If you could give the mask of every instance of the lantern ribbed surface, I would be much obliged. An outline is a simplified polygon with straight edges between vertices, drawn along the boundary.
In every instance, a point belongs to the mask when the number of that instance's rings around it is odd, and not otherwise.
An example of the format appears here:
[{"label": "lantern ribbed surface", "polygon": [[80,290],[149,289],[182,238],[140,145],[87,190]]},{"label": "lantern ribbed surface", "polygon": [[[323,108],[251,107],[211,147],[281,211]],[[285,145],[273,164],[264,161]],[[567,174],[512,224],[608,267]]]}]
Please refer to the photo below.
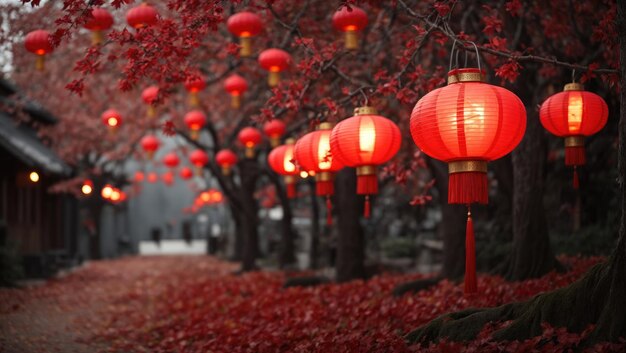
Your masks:
[{"label": "lantern ribbed surface", "polygon": [[296,187],[295,189],[296,177],[300,171],[295,163],[294,150],[294,144],[285,144],[272,149],[268,156],[268,162],[273,171],[280,175],[284,176],[287,192],[287,196],[293,199],[296,195]]},{"label": "lantern ribbed surface", "polygon": [[52,45],[50,41],[50,35],[48,31],[44,30],[37,30],[30,32],[26,35],[24,43],[27,50],[38,55],[43,55],[49,53],[53,51]]},{"label": "lantern ribbed surface", "polygon": [[238,37],[249,37],[258,35],[263,29],[263,23],[261,19],[258,15],[251,12],[244,11],[235,14],[229,17],[227,21],[227,28],[229,32]]},{"label": "lantern ribbed surface", "polygon": [[335,12],[332,18],[333,25],[337,30],[344,31],[359,31],[363,29],[367,26],[368,22],[367,14],[363,10],[356,6],[350,5],[350,9],[346,6],[342,6],[341,9]]},{"label": "lantern ribbed surface", "polygon": [[309,133],[300,138],[295,145],[295,157],[302,169],[308,172],[313,171],[316,173],[321,172],[335,172],[343,168],[343,165],[338,158],[333,158],[330,146],[330,140],[331,130],[317,130]]},{"label": "lantern ribbed surface", "polygon": [[136,7],[129,10],[126,15],[127,23],[132,27],[136,29],[146,27],[152,25],[156,23],[158,19],[158,12],[151,6],[145,3],[143,3]]}]

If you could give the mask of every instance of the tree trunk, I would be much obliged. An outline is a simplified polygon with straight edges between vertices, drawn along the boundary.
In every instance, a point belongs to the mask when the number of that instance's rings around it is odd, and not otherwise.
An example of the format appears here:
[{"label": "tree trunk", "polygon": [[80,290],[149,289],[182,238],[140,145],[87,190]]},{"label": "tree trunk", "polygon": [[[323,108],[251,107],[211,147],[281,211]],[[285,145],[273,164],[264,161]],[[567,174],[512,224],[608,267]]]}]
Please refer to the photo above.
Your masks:
[{"label": "tree trunk", "polygon": [[310,191],[310,198],[312,210],[311,238],[309,257],[310,257],[310,269],[314,270],[318,268],[318,262],[317,264],[319,244],[320,224],[320,209],[316,192],[315,180],[312,178],[308,178],[308,183]]},{"label": "tree trunk", "polygon": [[365,245],[364,232],[360,222],[363,208],[363,197],[356,195],[356,173],[354,168],[345,168],[337,173],[336,183],[337,221],[338,233],[336,264],[336,281],[341,282],[365,278],[365,268],[364,264],[365,256]]},{"label": "tree trunk", "polygon": [[243,241],[242,262],[241,272],[256,270],[256,259],[259,254],[258,235],[258,206],[254,194],[256,189],[256,185],[260,172],[256,160],[246,158],[239,163],[241,183],[240,194],[242,204],[241,223],[244,237]]},{"label": "tree trunk", "polygon": [[281,239],[279,249],[278,259],[279,267],[283,269],[296,263],[295,254],[294,242],[295,236],[295,231],[292,224],[293,215],[292,214],[292,209],[289,198],[287,196],[285,189],[281,183],[279,177],[274,173],[270,171],[268,174],[272,182],[275,186],[276,190],[283,212],[281,223]]},{"label": "tree trunk", "polygon": [[229,208],[234,222],[234,234],[233,254],[231,258],[232,261],[241,261],[243,258],[243,254],[245,235],[244,233],[242,216],[240,212],[237,212],[237,209],[231,205]]}]

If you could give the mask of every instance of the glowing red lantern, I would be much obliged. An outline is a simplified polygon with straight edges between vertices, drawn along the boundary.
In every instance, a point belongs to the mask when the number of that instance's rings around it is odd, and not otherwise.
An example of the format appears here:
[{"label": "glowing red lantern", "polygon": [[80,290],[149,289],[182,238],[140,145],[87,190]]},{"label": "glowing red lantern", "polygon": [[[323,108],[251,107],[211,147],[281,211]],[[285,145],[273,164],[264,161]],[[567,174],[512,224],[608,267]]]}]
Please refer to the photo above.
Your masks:
[{"label": "glowing red lantern", "polygon": [[229,32],[239,38],[241,48],[239,54],[242,57],[248,57],[252,54],[251,37],[258,35],[263,29],[263,24],[259,16],[250,12],[240,12],[229,17],[227,21],[227,27]]},{"label": "glowing red lantern", "polygon": [[159,86],[150,86],[143,90],[141,95],[142,99],[148,106],[147,115],[149,118],[153,118],[156,114],[156,109],[154,103],[158,97],[159,93]]},{"label": "glowing red lantern", "polygon": [[222,173],[225,175],[229,175],[232,166],[236,164],[238,161],[237,155],[232,151],[228,149],[222,149],[216,154],[215,158],[216,162],[222,169]]},{"label": "glowing red lantern", "polygon": [[378,193],[376,166],[387,162],[398,152],[401,142],[401,137],[399,129],[392,121],[379,115],[374,107],[359,107],[354,110],[354,116],[342,121],[332,130],[330,140],[332,155],[346,166],[357,168],[357,194],[365,196],[365,203],[364,216],[369,219],[370,213],[370,206],[369,195]]},{"label": "glowing red lantern", "polygon": [[145,178],[145,176],[143,172],[141,171],[136,171],[134,175],[134,181],[137,182],[143,182]]},{"label": "glowing red lantern", "polygon": [[147,181],[151,183],[154,183],[158,181],[158,175],[154,172],[150,172],[147,177]]},{"label": "glowing red lantern", "polygon": [[227,78],[224,82],[224,88],[231,96],[231,107],[235,109],[239,108],[241,104],[241,95],[247,91],[248,87],[247,81],[242,77],[236,74],[233,74]]},{"label": "glowing red lantern", "polygon": [[253,158],[255,154],[255,147],[262,141],[262,136],[258,129],[251,127],[245,127],[240,131],[238,135],[238,139],[241,144],[245,146],[245,156],[248,158]]},{"label": "glowing red lantern", "polygon": [[158,150],[160,143],[159,139],[152,135],[146,135],[141,139],[140,143],[142,148],[146,153],[148,157],[148,159],[152,159],[155,152]]},{"label": "glowing red lantern", "polygon": [[156,23],[158,19],[158,13],[155,8],[151,6],[144,2],[140,5],[136,7],[129,10],[126,15],[127,23],[132,27],[136,29],[147,27],[152,25]]},{"label": "glowing red lantern", "polygon": [[173,185],[174,181],[174,175],[171,171],[167,171],[169,172],[165,172],[162,176],[162,179],[165,185],[169,186]]},{"label": "glowing red lantern", "polygon": [[109,132],[114,134],[118,127],[122,125],[122,119],[121,114],[114,109],[109,109],[102,113],[101,118],[104,124],[109,128]]},{"label": "glowing red lantern", "polygon": [[109,184],[107,184],[102,188],[101,193],[101,195],[103,199],[108,199],[110,198],[113,191],[113,187]]},{"label": "glowing red lantern", "polygon": [[195,76],[191,76],[186,80],[185,85],[186,90],[190,93],[189,104],[193,107],[199,106],[199,102],[198,93],[206,88],[206,82],[204,78],[200,74]]},{"label": "glowing red lantern", "polygon": [[209,189],[210,200],[209,203],[212,204],[218,204],[222,202],[224,198],[222,192],[218,190],[214,189]]},{"label": "glowing red lantern", "polygon": [[465,293],[475,293],[477,289],[475,263],[475,246],[472,220],[469,205],[473,203],[487,204],[488,197],[487,162],[497,159],[511,152],[522,139],[526,126],[526,113],[524,105],[516,95],[501,87],[484,83],[484,73],[478,69],[454,69],[448,73],[448,85],[430,92],[418,101],[412,112],[410,123],[411,134],[416,144],[423,152],[432,157],[447,162],[450,175],[449,180],[448,203],[468,205],[468,220],[466,238],[466,266]]},{"label": "glowing red lantern", "polygon": [[91,180],[85,179],[87,180],[84,180],[82,185],[81,188],[81,192],[85,195],[89,195],[92,193],[93,189],[93,183]]},{"label": "glowing red lantern", "polygon": [[278,146],[271,151],[268,156],[268,162],[273,171],[280,175],[284,176],[284,181],[286,185],[287,195],[290,199],[296,197],[296,183],[297,179],[296,177],[300,172],[295,163],[294,152],[294,143],[293,139],[289,139],[285,145]]},{"label": "glowing red lantern", "polygon": [[36,65],[36,69],[40,71],[44,71],[45,61],[45,55],[52,52],[53,48],[50,39],[50,35],[48,31],[44,30],[37,30],[30,32],[26,35],[24,44],[26,49],[31,52],[37,55]]},{"label": "glowing red lantern", "polygon": [[184,180],[186,180],[190,179],[193,175],[193,173],[191,169],[187,167],[182,167],[179,173],[180,177]]},{"label": "glowing red lantern", "polygon": [[163,158],[163,164],[169,168],[176,168],[179,164],[180,161],[178,156],[175,152],[171,152],[166,154]]},{"label": "glowing red lantern", "polygon": [[608,107],[605,101],[599,96],[593,93],[585,91],[583,85],[578,83],[571,83],[564,86],[564,91],[551,96],[540,107],[540,120],[545,129],[556,136],[565,138],[565,165],[574,167],[574,189],[579,187],[577,167],[586,164],[584,137],[595,134],[605,126],[608,118]]},{"label": "glowing red lantern", "polygon": [[358,49],[358,41],[357,32],[361,31],[367,26],[368,22],[367,14],[361,9],[355,6],[351,5],[349,6],[344,6],[335,12],[332,19],[334,27],[339,30],[345,33],[345,42],[344,44],[346,49]]},{"label": "glowing red lantern", "polygon": [[196,140],[198,137],[201,129],[205,126],[206,122],[206,115],[202,111],[198,110],[194,110],[186,114],[184,118],[184,122],[187,126],[190,132],[190,137],[191,135],[192,140]]},{"label": "glowing red lantern", "polygon": [[280,81],[280,72],[283,71],[289,67],[291,63],[291,56],[285,51],[280,49],[274,48],[264,50],[259,56],[258,61],[261,67],[269,72],[268,80],[268,84],[271,88],[277,86]]},{"label": "glowing red lantern", "polygon": [[279,119],[272,119],[264,124],[263,129],[264,133],[269,137],[271,146],[274,147],[278,146],[280,143],[280,139],[283,135],[285,131],[286,127],[285,123]]},{"label": "glowing red lantern", "polygon": [[197,149],[193,151],[192,151],[189,157],[189,159],[196,169],[196,173],[197,175],[201,175],[202,173],[203,167],[207,164],[209,160],[208,156],[203,150]]},{"label": "glowing red lantern", "polygon": [[113,24],[113,18],[111,14],[106,10],[101,8],[93,8],[91,12],[91,18],[85,23],[84,27],[92,32],[92,44],[97,45],[101,43],[103,39],[103,35],[102,32],[111,28]]}]

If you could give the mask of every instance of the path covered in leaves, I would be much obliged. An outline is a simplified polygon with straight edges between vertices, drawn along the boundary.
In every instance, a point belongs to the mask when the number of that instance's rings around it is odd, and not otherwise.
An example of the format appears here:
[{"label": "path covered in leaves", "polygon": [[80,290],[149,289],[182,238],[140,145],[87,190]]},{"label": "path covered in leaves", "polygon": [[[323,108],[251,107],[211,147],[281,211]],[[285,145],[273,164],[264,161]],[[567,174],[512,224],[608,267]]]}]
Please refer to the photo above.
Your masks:
[{"label": "path covered in leaves", "polygon": [[[561,259],[571,268],[566,274],[550,274],[540,279],[508,284],[498,277],[481,276],[478,281],[481,294],[473,298],[464,298],[461,286],[444,281],[432,289],[394,299],[389,293],[398,283],[417,278],[416,275],[381,275],[366,282],[356,281],[344,284],[330,284],[309,288],[281,289],[287,274],[280,272],[257,272],[238,276],[231,274],[237,269],[236,265],[205,256],[181,257],[133,257],[114,260],[93,262],[60,279],[53,280],[44,285],[26,289],[0,289],[0,352],[89,352],[102,351],[125,352],[414,352],[419,347],[407,347],[402,338],[403,334],[443,313],[473,306],[493,306],[530,297],[537,293],[566,285],[578,278],[599,259]],[[478,351],[489,351],[485,343],[477,342]],[[564,333],[551,330],[548,334],[558,338]],[[434,346],[424,351],[440,351],[443,346]]]}]

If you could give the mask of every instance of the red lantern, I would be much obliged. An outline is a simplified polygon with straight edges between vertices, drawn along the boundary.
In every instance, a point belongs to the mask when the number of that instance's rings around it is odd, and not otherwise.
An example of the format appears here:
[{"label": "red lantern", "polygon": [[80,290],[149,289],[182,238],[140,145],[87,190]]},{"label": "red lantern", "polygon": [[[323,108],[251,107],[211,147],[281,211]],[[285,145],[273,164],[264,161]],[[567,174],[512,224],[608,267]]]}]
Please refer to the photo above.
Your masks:
[{"label": "red lantern", "polygon": [[311,132],[305,135],[298,140],[295,146],[294,154],[300,168],[307,173],[315,175],[316,181],[316,195],[326,197],[327,213],[327,222],[330,226],[332,222],[332,214],[330,196],[334,194],[334,173],[343,168],[343,164],[337,158],[333,158],[330,145],[330,137],[333,124],[326,122],[319,125],[317,131]]},{"label": "red lantern", "polygon": [[274,147],[278,146],[280,143],[280,139],[283,135],[286,127],[284,122],[279,119],[274,119],[265,123],[263,127],[264,133],[269,137],[271,146]]},{"label": "red lantern", "polygon": [[165,185],[169,186],[173,185],[174,181],[174,176],[172,172],[173,171],[167,171],[169,172],[165,172],[162,176],[162,179]]},{"label": "red lantern", "polygon": [[81,192],[86,196],[91,194],[93,190],[93,183],[91,180],[87,179],[85,180],[84,180],[82,185],[81,188]]},{"label": "red lantern", "polygon": [[261,142],[262,138],[261,134],[258,129],[251,127],[245,127],[240,131],[238,135],[238,139],[241,144],[245,146],[245,156],[248,158],[253,158],[255,154],[255,147]]},{"label": "red lantern", "polygon": [[148,157],[148,159],[152,159],[154,154],[159,147],[160,143],[159,139],[152,135],[146,135],[141,139],[140,143],[143,149],[146,153]]},{"label": "red lantern", "polygon": [[369,219],[370,213],[370,206],[369,195],[378,193],[376,166],[387,162],[398,152],[401,141],[401,136],[398,127],[390,120],[379,115],[374,107],[361,107],[354,110],[354,116],[338,123],[331,133],[330,143],[333,156],[346,166],[357,168],[357,194],[365,196],[365,203],[364,216]]},{"label": "red lantern", "polygon": [[574,189],[579,187],[577,167],[586,164],[584,141],[584,137],[595,134],[605,126],[608,118],[608,107],[605,101],[599,96],[593,93],[585,91],[583,85],[578,83],[565,84],[564,91],[551,96],[540,107],[540,120],[545,129],[556,136],[563,137],[565,141],[565,165],[574,167]]},{"label": "red lantern", "polygon": [[358,41],[357,32],[361,31],[367,26],[368,22],[367,14],[361,9],[355,6],[351,5],[341,7],[333,16],[332,20],[335,28],[345,33],[345,41],[344,45],[346,49],[358,49]]},{"label": "red lantern", "polygon": [[180,177],[184,180],[186,180],[190,179],[193,175],[193,173],[191,169],[187,167],[182,167],[179,173]]},{"label": "red lantern", "polygon": [[222,192],[218,190],[214,189],[209,189],[210,200],[209,203],[212,204],[218,204],[222,202],[224,198]]},{"label": "red lantern", "polygon": [[205,125],[207,120],[205,115],[202,111],[194,110],[186,114],[184,118],[184,122],[187,126],[190,132],[190,137],[191,135],[192,140],[196,140],[198,138],[200,131]]},{"label": "red lantern", "polygon": [[145,176],[143,172],[141,171],[136,171],[134,177],[134,181],[137,182],[143,182],[145,178]]},{"label": "red lantern", "polygon": [[53,48],[50,39],[50,35],[48,31],[44,30],[37,30],[30,32],[26,35],[24,44],[26,49],[31,52],[37,55],[36,68],[37,70],[42,71],[44,70],[45,62],[45,55],[52,52]]},{"label": "red lantern", "polygon": [[158,180],[158,175],[154,172],[150,172],[148,175],[147,180],[148,182],[153,183],[157,182]]},{"label": "red lantern", "polygon": [[233,74],[227,78],[224,82],[224,88],[231,96],[231,107],[235,109],[239,108],[241,104],[241,96],[248,89],[248,85],[246,80],[242,77],[236,74]]},{"label": "red lantern", "polygon": [[203,167],[207,164],[209,160],[208,156],[203,150],[197,149],[193,151],[192,151],[189,157],[189,159],[196,169],[196,174],[201,176]]},{"label": "red lantern", "polygon": [[108,199],[110,198],[114,188],[109,184],[107,184],[102,188],[101,193],[101,195],[103,199]]},{"label": "red lantern", "polygon": [[263,29],[263,24],[259,16],[250,12],[240,12],[229,17],[227,21],[227,27],[229,32],[239,38],[241,48],[239,54],[242,57],[248,57],[252,54],[251,37],[258,35]]},{"label": "red lantern", "polygon": [[280,80],[280,72],[283,71],[289,67],[291,63],[291,56],[285,51],[280,49],[274,48],[263,50],[259,56],[258,60],[261,67],[269,72],[268,80],[268,84],[271,88],[277,86]]},{"label": "red lantern", "polygon": [[169,168],[176,168],[179,164],[180,161],[178,155],[174,152],[170,152],[163,157],[163,164]]},{"label": "red lantern", "polygon": [[141,96],[143,101],[148,105],[148,109],[147,114],[149,118],[153,118],[156,114],[156,110],[154,104],[154,103],[158,97],[159,93],[159,87],[157,86],[150,86],[145,89],[142,92]]},{"label": "red lantern", "polygon": [[136,7],[129,10],[126,15],[127,23],[132,27],[136,29],[147,27],[152,25],[156,23],[158,19],[158,14],[156,10],[151,6],[144,2],[140,5]]},{"label": "red lantern", "polygon": [[117,128],[122,125],[122,119],[121,114],[114,109],[109,109],[102,113],[101,118],[104,124],[109,128],[109,132],[112,134],[116,132]]},{"label": "red lantern", "polygon": [[91,12],[91,18],[85,23],[84,27],[92,32],[92,44],[97,45],[101,43],[103,39],[103,35],[102,32],[111,28],[113,24],[113,18],[111,14],[106,10],[101,8],[93,8]]},{"label": "red lantern", "polygon": [[228,149],[223,149],[218,152],[215,157],[217,164],[221,166],[223,175],[229,175],[232,166],[235,165],[238,161],[237,155],[232,151]]},{"label": "red lantern", "polygon": [[204,90],[206,86],[206,82],[204,78],[200,74],[195,76],[191,76],[186,80],[185,85],[186,90],[190,93],[189,104],[193,107],[199,106],[198,92]]},{"label": "red lantern", "polygon": [[465,293],[473,293],[477,292],[473,225],[469,210],[469,204],[474,203],[487,204],[488,198],[487,162],[497,159],[511,152],[522,139],[526,126],[526,113],[524,105],[516,95],[501,87],[484,83],[484,72],[473,68],[451,70],[448,75],[448,85],[430,92],[418,101],[412,112],[410,123],[411,134],[416,144],[423,152],[432,157],[447,162],[450,175],[449,180],[448,203],[468,205],[468,219],[466,238],[466,264]]},{"label": "red lantern", "polygon": [[268,162],[273,171],[280,175],[284,176],[284,181],[286,185],[288,199],[296,197],[296,184],[297,178],[295,177],[299,174],[299,170],[295,163],[294,152],[294,141],[290,138],[285,145],[278,146],[271,151],[268,156]]}]

